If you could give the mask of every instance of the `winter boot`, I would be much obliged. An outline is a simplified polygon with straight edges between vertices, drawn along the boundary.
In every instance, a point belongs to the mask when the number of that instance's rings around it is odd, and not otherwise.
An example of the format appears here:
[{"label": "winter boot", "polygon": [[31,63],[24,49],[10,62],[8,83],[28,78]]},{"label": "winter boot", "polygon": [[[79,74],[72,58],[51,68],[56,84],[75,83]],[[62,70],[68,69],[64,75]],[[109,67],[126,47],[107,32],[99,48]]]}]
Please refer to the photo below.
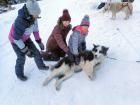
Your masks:
[{"label": "winter boot", "polygon": [[15,71],[17,78],[23,81],[26,81],[28,79],[25,75],[24,77],[24,70],[22,69],[15,69]]},{"label": "winter boot", "polygon": [[16,77],[22,81],[26,81],[28,78],[26,76],[22,75],[20,76],[18,76]]}]

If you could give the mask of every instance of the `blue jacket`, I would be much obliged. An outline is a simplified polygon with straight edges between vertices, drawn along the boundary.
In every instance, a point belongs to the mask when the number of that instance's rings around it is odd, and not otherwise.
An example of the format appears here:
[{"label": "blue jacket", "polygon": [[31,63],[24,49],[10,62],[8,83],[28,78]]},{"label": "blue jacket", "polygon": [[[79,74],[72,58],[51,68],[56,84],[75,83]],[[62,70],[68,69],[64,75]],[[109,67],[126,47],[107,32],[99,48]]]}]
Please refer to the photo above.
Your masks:
[{"label": "blue jacket", "polygon": [[10,36],[10,40],[11,38],[15,44],[21,49],[23,49],[25,46],[24,41],[25,43],[25,40],[29,38],[31,34],[31,33],[35,33],[34,34],[36,40],[40,40],[40,38],[39,33],[37,20],[34,20],[30,14],[29,13],[26,7],[26,3],[23,7],[23,8],[18,11],[18,15],[12,27],[13,27],[13,31],[10,31],[14,33],[10,33],[12,34],[8,36]]},{"label": "blue jacket", "polygon": [[34,21],[32,17],[29,13],[26,7],[26,5],[24,5],[23,8],[18,11],[18,15],[14,23],[14,36],[13,36],[15,40],[17,40],[21,39],[21,37],[24,33],[26,28],[30,27],[33,23],[34,25]]},{"label": "blue jacket", "polygon": [[82,30],[81,26],[77,26],[73,28],[73,32],[70,37],[69,40],[69,46],[70,52],[74,54],[74,55],[78,55],[79,54],[79,50],[77,49],[81,48],[81,44],[86,41],[85,40],[85,39],[88,34],[88,32],[82,32]]}]

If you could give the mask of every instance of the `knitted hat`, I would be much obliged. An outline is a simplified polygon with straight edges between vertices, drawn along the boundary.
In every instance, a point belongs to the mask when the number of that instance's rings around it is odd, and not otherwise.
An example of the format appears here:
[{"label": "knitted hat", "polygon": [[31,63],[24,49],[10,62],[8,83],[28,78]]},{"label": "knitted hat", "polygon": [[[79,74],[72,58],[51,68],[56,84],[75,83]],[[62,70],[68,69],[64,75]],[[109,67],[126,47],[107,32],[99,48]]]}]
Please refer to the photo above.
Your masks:
[{"label": "knitted hat", "polygon": [[71,21],[71,18],[68,10],[66,9],[64,9],[63,12],[62,16],[60,17],[61,21]]},{"label": "knitted hat", "polygon": [[83,26],[90,26],[89,16],[87,15],[86,14],[82,20],[80,25]]},{"label": "knitted hat", "polygon": [[30,15],[38,16],[41,12],[39,5],[36,0],[28,0],[26,4],[27,10],[28,10]]}]

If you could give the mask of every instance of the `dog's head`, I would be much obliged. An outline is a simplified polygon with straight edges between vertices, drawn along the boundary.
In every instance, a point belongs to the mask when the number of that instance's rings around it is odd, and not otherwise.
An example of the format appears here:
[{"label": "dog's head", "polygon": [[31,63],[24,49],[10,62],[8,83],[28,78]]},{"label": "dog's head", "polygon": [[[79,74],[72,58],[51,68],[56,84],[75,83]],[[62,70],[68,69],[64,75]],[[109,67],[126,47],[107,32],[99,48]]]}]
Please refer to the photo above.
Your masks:
[{"label": "dog's head", "polygon": [[102,56],[106,56],[107,54],[107,52],[109,48],[101,45],[97,45],[93,44],[94,47],[93,47],[92,51],[96,58],[98,58]]},{"label": "dog's head", "polygon": [[106,3],[104,7],[103,12],[104,13],[110,10],[111,4],[110,3]]}]

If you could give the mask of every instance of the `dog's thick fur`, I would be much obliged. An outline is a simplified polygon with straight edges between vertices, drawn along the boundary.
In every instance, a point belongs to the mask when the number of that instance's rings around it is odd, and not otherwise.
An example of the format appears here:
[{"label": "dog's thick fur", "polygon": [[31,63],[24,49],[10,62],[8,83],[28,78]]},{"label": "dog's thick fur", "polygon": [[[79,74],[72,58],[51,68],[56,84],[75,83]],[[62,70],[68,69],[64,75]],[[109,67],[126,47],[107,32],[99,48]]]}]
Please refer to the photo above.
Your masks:
[{"label": "dog's thick fur", "polygon": [[107,3],[105,4],[103,12],[105,13],[107,11],[111,11],[112,13],[112,18],[111,19],[115,20],[116,18],[116,14],[121,11],[125,13],[125,15],[126,15],[124,19],[127,20],[125,19],[129,19],[130,15],[132,15],[133,10],[133,6],[132,3],[128,2],[117,2],[115,3]]},{"label": "dog's thick fur", "polygon": [[51,75],[45,79],[44,84],[43,82],[43,86],[47,85],[53,78],[58,78],[55,84],[56,90],[60,90],[61,83],[65,80],[69,78],[75,73],[83,70],[92,81],[95,77],[95,72],[97,68],[101,63],[105,57],[107,53],[108,48],[104,47],[105,46],[100,46],[94,45],[94,48],[90,51],[85,51],[81,53],[80,54],[80,61],[79,65],[76,65],[73,61],[72,63],[68,57],[65,57],[58,62],[58,63],[51,67],[52,71]]}]

